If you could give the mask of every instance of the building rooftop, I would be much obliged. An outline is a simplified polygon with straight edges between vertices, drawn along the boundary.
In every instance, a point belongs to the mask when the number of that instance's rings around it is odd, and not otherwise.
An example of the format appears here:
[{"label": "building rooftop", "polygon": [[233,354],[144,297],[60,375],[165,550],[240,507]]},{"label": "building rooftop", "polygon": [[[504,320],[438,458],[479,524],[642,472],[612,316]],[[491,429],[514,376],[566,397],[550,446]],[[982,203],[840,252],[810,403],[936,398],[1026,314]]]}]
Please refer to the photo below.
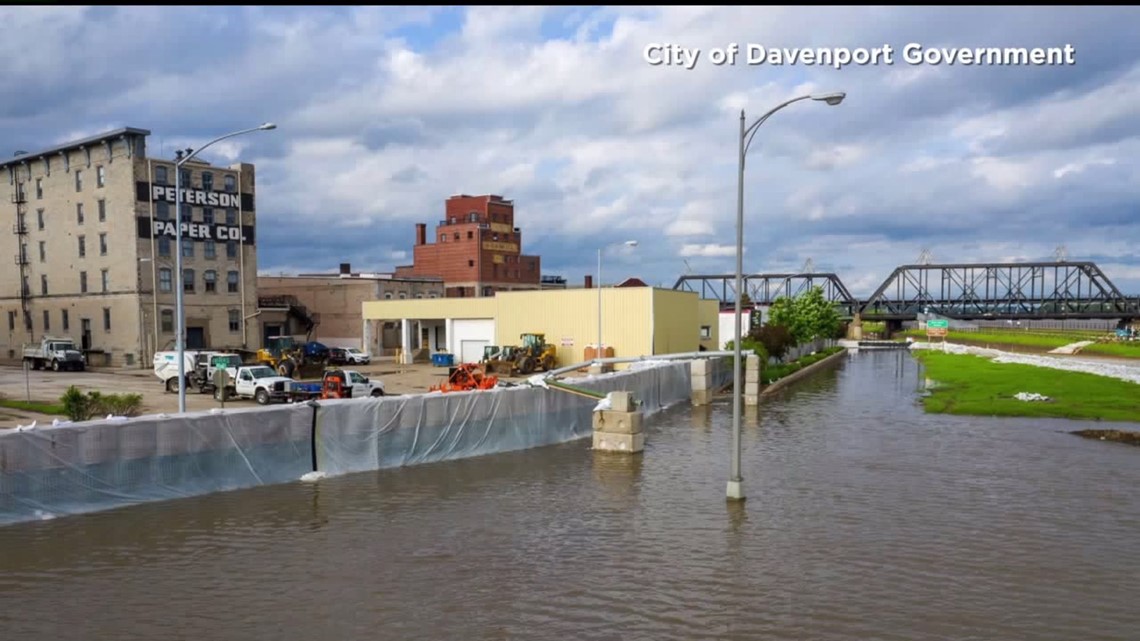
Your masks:
[{"label": "building rooftop", "polygon": [[286,274],[262,274],[262,276],[292,278],[327,279],[350,279],[373,280],[389,280],[423,282],[443,282],[443,278],[423,276],[410,277],[406,276],[397,276],[391,272],[353,272],[350,263],[341,263],[338,273],[314,273]]},{"label": "building rooftop", "polygon": [[489,194],[476,195],[464,194],[458,194],[450,197],[448,199],[463,198],[485,198],[492,202],[504,204],[513,204],[513,200],[504,199],[501,195]]},{"label": "building rooftop", "polygon": [[149,136],[151,132],[145,129],[130,127],[123,127],[82,139],[68,142],[45,149],[32,152],[17,151],[13,158],[0,162],[0,168],[53,154],[95,145],[127,135],[134,135]]},{"label": "building rooftop", "polygon": [[259,274],[259,277],[308,279],[329,279],[382,280],[428,282],[443,282],[443,278],[423,276],[397,276],[392,273],[379,273],[358,272],[349,274],[333,273],[310,273],[288,274]]}]

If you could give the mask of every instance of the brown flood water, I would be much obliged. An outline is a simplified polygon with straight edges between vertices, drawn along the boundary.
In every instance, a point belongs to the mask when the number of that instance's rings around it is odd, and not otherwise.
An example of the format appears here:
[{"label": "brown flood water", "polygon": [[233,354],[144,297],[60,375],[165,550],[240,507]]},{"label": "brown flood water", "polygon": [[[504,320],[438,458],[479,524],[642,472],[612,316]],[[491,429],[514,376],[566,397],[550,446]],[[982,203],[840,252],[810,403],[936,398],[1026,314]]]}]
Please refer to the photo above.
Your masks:
[{"label": "brown flood water", "polygon": [[749,498],[742,508],[727,505],[723,497],[729,457],[730,405],[674,409],[652,419],[647,452],[639,458],[595,454],[586,442],[537,450],[157,503],[0,529],[0,638],[24,641],[155,639],[313,641],[371,639],[691,639],[899,640],[996,639],[1048,641],[1134,640],[1140,637],[1140,449],[1071,435],[1089,423],[927,416],[917,405],[918,368],[906,352],[864,352],[777,395],[745,422],[743,467]]}]

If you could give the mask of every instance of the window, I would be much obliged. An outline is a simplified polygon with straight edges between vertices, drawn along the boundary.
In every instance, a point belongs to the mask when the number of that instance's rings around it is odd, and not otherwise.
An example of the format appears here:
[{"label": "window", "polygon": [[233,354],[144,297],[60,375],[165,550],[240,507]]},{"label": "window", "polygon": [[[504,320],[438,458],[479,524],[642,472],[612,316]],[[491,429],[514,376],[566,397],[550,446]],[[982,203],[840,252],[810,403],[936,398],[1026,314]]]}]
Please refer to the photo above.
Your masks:
[{"label": "window", "polygon": [[231,208],[226,208],[225,219],[226,225],[232,226],[236,225],[237,217],[237,213],[235,209]]},{"label": "window", "polygon": [[36,199],[43,199],[43,189],[42,178],[36,178],[35,182],[36,194]]},{"label": "window", "polygon": [[214,240],[208,240],[204,242],[204,254],[205,258],[210,259],[216,259],[216,244]]},{"label": "window", "polygon": [[237,257],[238,253],[238,248],[237,241],[231,241],[227,241],[226,248],[227,258],[233,259]]},{"label": "window", "polygon": [[472,231],[468,231],[467,234],[467,238],[468,240],[472,240],[474,237],[474,235]]},{"label": "window", "polygon": [[87,275],[86,271],[81,271],[79,275],[80,277],[80,293],[88,293],[88,288]]},{"label": "window", "polygon": [[231,175],[224,175],[224,181],[225,191],[232,193],[236,191],[236,181],[235,176]]},{"label": "window", "polygon": [[78,238],[78,254],[80,258],[85,257],[86,251],[85,236],[81,235]]},{"label": "window", "polygon": [[83,185],[83,174],[82,170],[77,169],[74,173],[75,179],[75,188],[76,192],[81,192]]},{"label": "window", "polygon": [[106,175],[105,166],[96,166],[96,184],[97,188],[101,188],[105,186]]},{"label": "window", "polygon": [[187,203],[183,202],[181,206],[181,222],[192,222],[193,218],[193,207],[188,205]]},{"label": "window", "polygon": [[700,340],[707,340],[711,338],[711,326],[707,325],[702,325],[700,328]]},{"label": "window", "polygon": [[103,308],[103,325],[105,331],[110,332],[111,330],[111,308]]},{"label": "window", "polygon": [[48,278],[46,274],[41,274],[41,295],[46,296],[48,295]]},{"label": "window", "polygon": [[156,210],[155,215],[157,219],[164,220],[168,220],[170,217],[169,204],[164,201],[159,201],[156,206]]},{"label": "window", "polygon": [[15,331],[16,311],[9,311],[8,314],[9,327],[9,331]]},{"label": "window", "polygon": [[430,299],[434,299],[438,297],[437,293],[433,292],[429,294],[428,298]]},{"label": "window", "polygon": [[213,191],[213,174],[210,172],[203,172],[201,176],[202,185],[202,189],[206,191]]},{"label": "window", "polygon": [[470,267],[474,267],[475,263],[475,261],[473,260],[468,260],[468,266]]},{"label": "window", "polygon": [[105,222],[106,218],[106,200],[100,199],[97,204],[98,218],[98,222]]},{"label": "window", "polygon": [[77,224],[83,225],[85,220],[83,204],[81,203],[77,203],[76,206]]},{"label": "window", "polygon": [[159,270],[159,291],[168,292],[172,291],[172,269],[164,267]]},{"label": "window", "polygon": [[167,168],[163,166],[159,166],[154,168],[155,174],[155,183],[163,185],[167,184],[168,180]]},{"label": "window", "polygon": [[37,209],[37,220],[38,230],[45,230],[45,220],[44,209]]},{"label": "window", "polygon": [[229,271],[227,274],[227,289],[228,293],[237,293],[239,290],[239,275],[237,271]]},{"label": "window", "polygon": [[182,256],[185,258],[194,256],[194,242],[184,236],[182,244]]},{"label": "window", "polygon": [[403,300],[407,299],[407,295],[405,292],[400,292],[398,295],[399,300]]},{"label": "window", "polygon": [[203,275],[203,280],[206,293],[216,293],[216,271],[212,270],[206,270]]},{"label": "window", "polygon": [[240,331],[240,326],[241,322],[240,313],[238,310],[229,310],[229,331],[235,333]]},{"label": "window", "polygon": [[19,262],[22,264],[26,264],[29,260],[28,256],[28,252],[26,243],[21,243],[19,251]]},{"label": "window", "polygon": [[46,245],[45,241],[38,241],[39,256],[39,260],[41,263],[45,262],[46,254]]},{"label": "window", "polygon": [[169,257],[171,254],[171,247],[170,238],[163,236],[158,239],[158,248],[160,256]]},{"label": "window", "polygon": [[214,209],[206,207],[208,208],[203,208],[203,215],[202,222],[210,225],[214,224]]},{"label": "window", "polygon": [[44,309],[43,312],[43,328],[44,332],[50,331],[50,314],[49,310]]},{"label": "window", "polygon": [[165,333],[174,333],[174,315],[172,310],[165,309],[162,310],[160,315],[161,321],[161,331]]},{"label": "window", "polygon": [[109,290],[109,269],[101,269],[101,284],[102,292],[107,293]]},{"label": "window", "polygon": [[478,213],[476,212],[470,212],[468,216],[468,221],[471,222],[477,222],[478,220]]},{"label": "window", "polygon": [[104,256],[107,255],[107,248],[106,233],[99,233],[99,239],[100,255]]},{"label": "window", "polygon": [[387,300],[391,300],[392,298],[392,293],[390,292],[386,292],[384,295],[384,299]]},{"label": "window", "polygon": [[63,309],[61,311],[62,331],[69,331],[69,313],[67,309]]},{"label": "window", "polygon": [[191,183],[191,174],[190,170],[186,169],[180,169],[180,175],[181,183],[183,187],[189,187]]},{"label": "window", "polygon": [[447,241],[447,235],[445,234],[441,234],[439,237],[439,241],[442,243]]},{"label": "window", "polygon": [[456,241],[458,241],[460,240],[460,236],[459,232],[455,232],[453,235],[453,239]]},{"label": "window", "polygon": [[194,273],[194,269],[183,269],[183,279],[184,281],[183,286],[184,292],[195,292]]}]

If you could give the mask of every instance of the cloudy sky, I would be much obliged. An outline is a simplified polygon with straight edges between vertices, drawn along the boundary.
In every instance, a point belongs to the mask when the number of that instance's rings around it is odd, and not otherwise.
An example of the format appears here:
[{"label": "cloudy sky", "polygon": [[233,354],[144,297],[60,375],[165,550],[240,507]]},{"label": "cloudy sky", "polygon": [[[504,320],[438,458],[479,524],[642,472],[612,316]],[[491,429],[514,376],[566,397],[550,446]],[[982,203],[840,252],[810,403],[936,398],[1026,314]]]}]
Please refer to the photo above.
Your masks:
[{"label": "cloudy sky", "polygon": [[[273,120],[280,128],[215,146],[205,157],[216,164],[242,160],[258,165],[259,260],[261,272],[327,271],[346,261],[361,269],[387,270],[410,261],[415,222],[437,223],[449,195],[495,193],[514,200],[525,252],[542,256],[543,272],[578,282],[595,270],[597,247],[636,238],[637,249],[610,252],[604,280],[631,275],[669,287],[683,273],[730,273],[734,268],[737,128],[742,107],[753,119],[786,99],[813,92],[847,91],[847,100],[837,108],[810,101],[795,103],[762,126],[750,151],[745,191],[745,270],[798,270],[810,259],[817,270],[838,272],[854,294],[868,294],[897,264],[914,262],[925,248],[937,262],[1047,260],[1063,244],[1071,259],[1095,260],[1122,289],[1140,294],[1138,199],[1140,195],[1140,9],[756,8],[490,8],[486,9],[218,7],[148,8],[4,7],[4,74],[0,75],[0,134],[11,150],[35,149],[124,125],[150,129],[150,155],[167,155],[227,132]],[[708,51],[732,43],[778,47],[894,47],[895,65],[830,67],[783,65],[711,65]],[[1075,47],[1075,66],[906,65],[901,49],[911,42],[927,47]],[[654,42],[700,49],[696,67],[649,65],[643,51]]]}]

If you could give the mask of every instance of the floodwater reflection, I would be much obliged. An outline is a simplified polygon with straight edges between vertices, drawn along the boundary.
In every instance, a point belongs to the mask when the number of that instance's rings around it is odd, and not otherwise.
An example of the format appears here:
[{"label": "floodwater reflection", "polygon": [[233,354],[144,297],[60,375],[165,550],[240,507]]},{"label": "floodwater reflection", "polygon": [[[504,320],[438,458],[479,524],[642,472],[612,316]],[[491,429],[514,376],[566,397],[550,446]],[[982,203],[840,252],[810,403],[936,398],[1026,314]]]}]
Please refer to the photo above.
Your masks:
[{"label": "floodwater reflection", "polygon": [[862,352],[834,369],[809,377],[745,412],[742,438],[745,503],[725,501],[731,442],[731,403],[725,398],[706,408],[677,407],[649,420],[646,451],[634,456],[592,452],[588,440],[557,447],[205,496],[0,528],[0,627],[6,640],[201,638],[219,641],[271,637],[277,641],[328,639],[824,639],[837,641],[950,639],[1133,640],[1140,625],[1135,602],[1140,572],[1139,448],[1069,436],[1086,424],[1065,421],[981,419],[924,415],[916,401],[917,366],[905,352]]}]

